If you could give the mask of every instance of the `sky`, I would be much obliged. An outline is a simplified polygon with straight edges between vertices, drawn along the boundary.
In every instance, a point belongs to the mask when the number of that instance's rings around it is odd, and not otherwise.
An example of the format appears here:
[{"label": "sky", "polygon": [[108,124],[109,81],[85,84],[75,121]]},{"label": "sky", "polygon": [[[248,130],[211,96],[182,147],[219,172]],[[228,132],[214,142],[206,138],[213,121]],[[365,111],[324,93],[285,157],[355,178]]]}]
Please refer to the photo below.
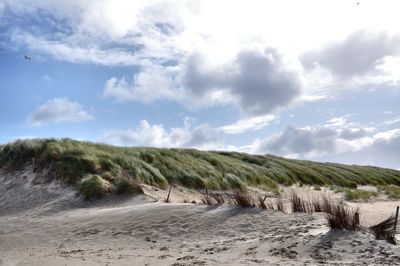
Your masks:
[{"label": "sky", "polygon": [[70,138],[123,146],[173,147],[236,151],[257,154],[272,154],[290,158],[377,166],[400,169],[400,30],[400,1],[346,0],[323,1],[211,0],[150,0],[146,1],[102,0],[77,1],[73,0],[0,0],[0,143],[29,138]]}]

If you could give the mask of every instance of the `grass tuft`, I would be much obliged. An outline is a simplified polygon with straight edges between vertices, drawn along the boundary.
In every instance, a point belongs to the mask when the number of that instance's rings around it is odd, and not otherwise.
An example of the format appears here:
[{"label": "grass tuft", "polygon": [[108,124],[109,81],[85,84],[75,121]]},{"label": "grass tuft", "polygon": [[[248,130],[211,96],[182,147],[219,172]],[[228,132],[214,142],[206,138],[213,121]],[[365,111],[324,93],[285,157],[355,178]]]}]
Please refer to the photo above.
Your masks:
[{"label": "grass tuft", "polygon": [[356,231],[360,229],[359,220],[357,220],[356,216],[357,210],[348,207],[343,205],[333,203],[331,200],[326,207],[330,212],[327,213],[327,218],[328,224],[331,229],[338,229],[352,231]]},{"label": "grass tuft", "polygon": [[289,199],[291,203],[292,208],[292,212],[296,212],[311,213],[312,211],[312,207],[311,209],[312,204],[308,201],[301,199],[296,193],[292,192]]},{"label": "grass tuft", "polygon": [[400,199],[400,186],[392,185],[384,185],[386,186],[381,186],[379,187],[379,191],[383,191],[388,197],[389,199],[398,200]]},{"label": "grass tuft", "polygon": [[282,197],[281,199],[280,197],[276,199],[276,202],[277,210],[282,212],[285,213],[286,213],[286,209],[283,202]]},{"label": "grass tuft", "polygon": [[78,187],[80,192],[84,195],[86,199],[99,198],[103,197],[104,196],[113,189],[110,183],[99,176],[97,175],[89,175],[81,180],[79,183]]},{"label": "grass tuft", "polygon": [[351,201],[363,200],[363,201],[371,199],[371,197],[375,197],[379,195],[378,194],[377,192],[363,190],[359,189],[351,190],[347,189],[346,191],[345,189],[345,199]]},{"label": "grass tuft", "polygon": [[373,233],[374,234],[376,239],[381,240],[386,240],[390,243],[392,244],[396,244],[396,232],[393,230],[396,219],[394,215],[393,215],[388,218],[377,224],[369,228]]},{"label": "grass tuft", "polygon": [[124,178],[119,178],[115,183],[115,189],[116,193],[120,195],[123,194],[132,194],[137,193],[144,194],[144,192],[143,188],[138,182]]},{"label": "grass tuft", "polygon": [[235,204],[244,208],[251,208],[256,207],[256,204],[254,202],[252,196],[247,193],[243,193],[238,191],[231,196],[233,196],[234,204]]},{"label": "grass tuft", "polygon": [[212,197],[208,196],[203,196],[201,200],[203,204],[208,205],[215,205],[216,203],[216,202]]},{"label": "grass tuft", "polygon": [[393,229],[396,221],[394,215],[393,215],[381,222],[369,228],[373,233],[374,234],[376,239],[379,240],[386,240],[390,243],[392,244],[396,244],[395,232]]}]

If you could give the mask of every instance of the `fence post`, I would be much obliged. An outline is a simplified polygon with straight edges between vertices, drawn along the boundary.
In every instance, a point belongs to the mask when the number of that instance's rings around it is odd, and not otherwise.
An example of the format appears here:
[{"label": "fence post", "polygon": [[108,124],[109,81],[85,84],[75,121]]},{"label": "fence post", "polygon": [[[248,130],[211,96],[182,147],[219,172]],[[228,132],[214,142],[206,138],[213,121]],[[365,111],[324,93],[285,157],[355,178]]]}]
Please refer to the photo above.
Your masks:
[{"label": "fence post", "polygon": [[359,212],[356,212],[355,215],[355,225],[358,227],[360,225]]},{"label": "fence post", "polygon": [[395,221],[394,226],[394,231],[396,231],[397,224],[399,212],[399,206],[397,206],[396,211]]},{"label": "fence post", "polygon": [[172,189],[173,183],[171,183],[168,194],[166,201],[167,203],[171,202],[169,200],[171,191]]},{"label": "fence post", "polygon": [[32,157],[33,171],[34,173],[36,169],[35,164],[35,157]]},{"label": "fence post", "polygon": [[267,198],[268,194],[266,194],[263,199],[263,201],[264,203]]}]

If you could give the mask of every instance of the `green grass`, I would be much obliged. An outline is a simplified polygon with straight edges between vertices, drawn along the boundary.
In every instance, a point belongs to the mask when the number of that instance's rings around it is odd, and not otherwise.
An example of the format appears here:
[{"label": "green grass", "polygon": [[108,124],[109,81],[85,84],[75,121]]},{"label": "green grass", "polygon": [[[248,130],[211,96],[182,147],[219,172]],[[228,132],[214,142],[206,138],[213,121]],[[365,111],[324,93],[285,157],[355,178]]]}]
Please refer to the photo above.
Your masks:
[{"label": "green grass", "polygon": [[131,148],[77,141],[69,139],[37,139],[33,140],[20,140],[0,146],[0,167],[11,171],[21,168],[35,158],[38,173],[44,173],[65,183],[82,187],[85,178],[89,175],[96,175],[110,185],[109,191],[122,193],[124,185],[143,183],[165,189],[171,182],[192,189],[227,190],[239,190],[245,192],[249,186],[256,187],[272,191],[279,191],[278,184],[291,185],[296,183],[319,186],[333,186],[355,188],[359,185],[395,185],[400,186],[400,171],[368,166],[345,165],[329,163],[320,163],[300,160],[286,159],[271,155],[255,155],[233,152],[208,152],[191,149],[168,149],[135,147]]},{"label": "green grass", "polygon": [[379,191],[383,191],[388,197],[390,199],[399,200],[400,198],[400,188],[399,186],[391,185],[384,185],[379,187]]},{"label": "green grass", "polygon": [[88,199],[96,198],[100,198],[104,196],[109,192],[111,192],[112,188],[112,187],[109,182],[108,182],[97,175],[88,175],[88,176],[82,179],[78,184],[78,188],[81,193]]},{"label": "green grass", "polygon": [[120,195],[123,194],[143,193],[143,188],[137,183],[131,180],[129,180],[125,178],[119,178],[115,183],[115,192]]},{"label": "green grass", "polygon": [[368,200],[372,197],[374,197],[378,196],[378,194],[377,192],[369,191],[358,189],[353,190],[347,189],[343,192],[345,192],[345,199],[348,200],[352,201],[361,200]]}]

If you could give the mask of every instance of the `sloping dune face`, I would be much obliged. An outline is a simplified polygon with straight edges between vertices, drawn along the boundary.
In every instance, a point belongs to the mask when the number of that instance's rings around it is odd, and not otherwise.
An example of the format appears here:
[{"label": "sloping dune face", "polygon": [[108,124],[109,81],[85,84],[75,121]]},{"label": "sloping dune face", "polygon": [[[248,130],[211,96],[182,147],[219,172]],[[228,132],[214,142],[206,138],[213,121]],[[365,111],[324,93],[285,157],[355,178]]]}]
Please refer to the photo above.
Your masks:
[{"label": "sloping dune face", "polygon": [[276,211],[223,205],[210,207],[204,205],[152,202],[144,196],[128,197],[121,201],[111,198],[93,203],[84,200],[71,189],[54,183],[41,183],[28,165],[24,170],[11,173],[1,172],[0,245],[0,263],[7,265],[261,265],[338,264],[397,265],[400,261],[400,248],[376,239],[366,233],[350,233],[342,231],[329,231],[323,214],[287,214]]},{"label": "sloping dune face", "polygon": [[0,215],[13,214],[17,214],[25,211],[36,212],[56,211],[60,208],[69,208],[79,203],[79,199],[75,197],[76,191],[71,187],[61,185],[52,180],[42,180],[41,176],[34,173],[32,165],[28,165],[20,170],[10,171],[4,171],[0,169]]}]

